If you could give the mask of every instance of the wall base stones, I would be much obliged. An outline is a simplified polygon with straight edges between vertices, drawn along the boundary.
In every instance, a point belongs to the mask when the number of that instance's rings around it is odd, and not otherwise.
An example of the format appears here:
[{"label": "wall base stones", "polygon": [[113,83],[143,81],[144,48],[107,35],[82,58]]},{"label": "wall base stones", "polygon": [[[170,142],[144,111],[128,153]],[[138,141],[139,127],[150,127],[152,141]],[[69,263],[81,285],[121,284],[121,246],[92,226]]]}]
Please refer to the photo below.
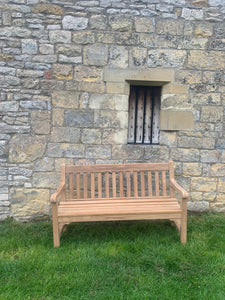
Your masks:
[{"label": "wall base stones", "polygon": [[[24,221],[50,215],[49,198],[60,181],[60,163],[79,164],[143,162],[149,161],[156,162],[174,160],[176,178],[190,193],[188,209],[192,211],[225,211],[225,137],[224,133],[225,123],[224,109],[225,101],[225,38],[224,29],[225,7],[222,0],[192,0],[172,1],[166,0],[138,1],[77,1],[5,0],[0,5],[0,181],[0,220],[12,215],[15,219]],[[159,145],[131,145],[127,143],[128,127],[128,114],[130,85],[161,86],[161,123]]]}]

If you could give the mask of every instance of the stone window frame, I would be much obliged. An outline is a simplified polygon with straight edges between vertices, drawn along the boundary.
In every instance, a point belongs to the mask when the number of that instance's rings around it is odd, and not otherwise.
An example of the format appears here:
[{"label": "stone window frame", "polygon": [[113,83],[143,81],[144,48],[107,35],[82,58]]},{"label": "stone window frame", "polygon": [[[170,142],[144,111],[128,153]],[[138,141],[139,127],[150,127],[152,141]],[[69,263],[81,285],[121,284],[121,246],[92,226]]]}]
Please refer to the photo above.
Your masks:
[{"label": "stone window frame", "polygon": [[[107,67],[104,70],[104,80],[106,84],[106,94],[110,94],[127,95],[127,105],[129,102],[130,85],[149,86],[161,86],[161,104],[163,104],[163,99],[171,95],[172,96],[175,94],[187,94],[188,90],[188,86],[184,84],[177,84],[175,81],[175,69],[164,68],[156,69],[158,68],[140,69],[136,69],[132,68],[128,69],[119,69]],[[193,111],[189,109],[181,107],[171,107],[167,108],[161,107],[160,112],[160,123],[159,127],[160,131],[177,131],[181,130],[190,131],[194,130],[194,120]],[[128,138],[124,142],[124,144],[127,144]],[[127,106],[127,112],[128,110],[128,104]],[[153,145],[152,143],[147,145]]]}]

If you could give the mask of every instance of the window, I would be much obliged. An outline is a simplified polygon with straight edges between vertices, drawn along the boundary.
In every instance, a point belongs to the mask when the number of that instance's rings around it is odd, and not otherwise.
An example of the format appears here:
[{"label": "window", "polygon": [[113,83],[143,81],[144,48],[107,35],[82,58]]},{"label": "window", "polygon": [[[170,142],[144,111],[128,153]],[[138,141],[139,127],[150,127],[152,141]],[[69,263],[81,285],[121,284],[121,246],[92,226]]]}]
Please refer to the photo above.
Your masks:
[{"label": "window", "polygon": [[160,103],[161,87],[143,86],[130,86],[129,107],[129,113],[128,136],[128,143],[137,144],[159,144],[159,123],[160,107]]}]

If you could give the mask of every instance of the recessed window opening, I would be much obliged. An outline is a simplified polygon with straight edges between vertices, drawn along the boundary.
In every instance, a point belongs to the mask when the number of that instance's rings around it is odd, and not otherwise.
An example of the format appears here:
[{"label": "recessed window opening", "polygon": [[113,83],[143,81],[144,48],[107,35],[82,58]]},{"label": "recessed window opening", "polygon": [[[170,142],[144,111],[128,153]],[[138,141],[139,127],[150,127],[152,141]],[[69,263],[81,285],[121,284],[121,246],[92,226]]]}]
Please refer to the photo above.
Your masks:
[{"label": "recessed window opening", "polygon": [[133,144],[159,144],[159,127],[160,107],[161,87],[143,86],[134,86],[130,85],[129,108],[129,113],[128,136],[128,143]]}]

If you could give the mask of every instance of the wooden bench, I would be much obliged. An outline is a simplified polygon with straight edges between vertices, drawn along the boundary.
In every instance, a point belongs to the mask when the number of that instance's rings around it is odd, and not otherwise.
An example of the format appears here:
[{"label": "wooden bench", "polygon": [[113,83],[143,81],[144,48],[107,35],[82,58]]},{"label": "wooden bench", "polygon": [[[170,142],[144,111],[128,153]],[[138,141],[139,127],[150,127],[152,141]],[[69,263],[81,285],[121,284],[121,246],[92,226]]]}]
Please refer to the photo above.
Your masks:
[{"label": "wooden bench", "polygon": [[173,161],[165,163],[146,163],[109,165],[89,165],[79,166],[61,165],[61,182],[56,192],[51,197],[53,229],[54,247],[60,246],[60,237],[64,226],[72,222],[128,220],[168,219],[174,222],[180,234],[181,243],[186,243],[187,215],[187,201],[188,193],[178,185],[174,178],[174,172]]}]

